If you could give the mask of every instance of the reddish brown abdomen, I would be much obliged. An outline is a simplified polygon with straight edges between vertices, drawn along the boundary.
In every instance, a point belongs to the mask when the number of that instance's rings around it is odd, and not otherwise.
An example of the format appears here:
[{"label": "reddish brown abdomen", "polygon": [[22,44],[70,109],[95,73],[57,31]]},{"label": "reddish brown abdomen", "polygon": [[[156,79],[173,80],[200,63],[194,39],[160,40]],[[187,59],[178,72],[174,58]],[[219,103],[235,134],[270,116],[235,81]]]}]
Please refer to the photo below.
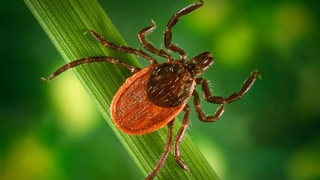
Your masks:
[{"label": "reddish brown abdomen", "polygon": [[150,66],[144,69],[143,69],[132,76],[126,80],[126,81],[120,88],[113,99],[111,105],[111,112],[112,118],[117,127],[123,131],[129,134],[145,134],[156,130],[163,127],[169,122],[174,119],[177,115],[183,108],[185,104],[181,104],[175,107],[161,107],[157,106],[151,102],[147,96],[146,88],[148,80],[150,77],[150,73],[155,66]]}]

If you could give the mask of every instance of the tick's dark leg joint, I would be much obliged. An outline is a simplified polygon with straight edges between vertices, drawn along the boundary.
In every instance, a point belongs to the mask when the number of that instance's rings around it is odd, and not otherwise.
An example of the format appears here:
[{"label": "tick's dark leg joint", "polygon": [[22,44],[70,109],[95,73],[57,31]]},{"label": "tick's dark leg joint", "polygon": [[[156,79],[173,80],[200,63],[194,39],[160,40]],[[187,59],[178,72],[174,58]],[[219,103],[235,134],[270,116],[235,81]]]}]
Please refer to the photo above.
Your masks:
[{"label": "tick's dark leg joint", "polygon": [[214,103],[217,104],[223,104],[227,103],[226,99],[222,97],[218,96],[212,96],[210,91],[209,86],[206,80],[202,78],[198,78],[197,80],[196,78],[196,83],[202,85],[202,91],[204,99],[208,102]]}]

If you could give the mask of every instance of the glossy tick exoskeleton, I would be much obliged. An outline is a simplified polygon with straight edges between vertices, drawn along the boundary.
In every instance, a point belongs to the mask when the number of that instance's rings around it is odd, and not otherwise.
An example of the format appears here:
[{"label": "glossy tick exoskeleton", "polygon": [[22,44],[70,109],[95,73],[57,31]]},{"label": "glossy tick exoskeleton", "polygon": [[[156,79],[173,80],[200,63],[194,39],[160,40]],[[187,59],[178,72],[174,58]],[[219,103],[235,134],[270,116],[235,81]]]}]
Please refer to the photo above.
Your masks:
[{"label": "glossy tick exoskeleton", "polygon": [[[136,135],[146,134],[168,125],[168,135],[164,152],[153,170],[146,179],[153,179],[163,165],[171,147],[173,123],[176,116],[183,110],[185,113],[183,118],[182,125],[174,141],[174,156],[177,162],[184,170],[188,171],[188,168],[180,157],[179,145],[188,126],[190,113],[189,106],[187,103],[192,95],[194,99],[193,105],[200,120],[206,122],[214,122],[224,113],[225,105],[241,98],[250,88],[259,74],[257,70],[253,71],[245,82],[240,90],[226,98],[218,96],[212,96],[206,80],[198,76],[202,73],[212,64],[214,60],[210,52],[206,51],[186,61],[187,56],[184,50],[171,42],[172,36],[171,28],[178,22],[180,17],[189,13],[202,6],[204,1],[199,0],[199,2],[188,6],[179,11],[171,18],[166,27],[164,33],[164,42],[166,50],[177,53],[180,55],[178,60],[174,60],[166,51],[156,48],[151,44],[146,41],[146,35],[156,28],[155,24],[152,20],[152,25],[141,30],[138,36],[140,41],[144,48],[154,54],[166,59],[168,61],[159,64],[154,58],[141,50],[115,44],[104,39],[93,30],[89,30],[85,33],[90,33],[97,40],[106,47],[126,53],[134,54],[150,61],[151,65],[142,69],[133,66],[123,62],[115,58],[106,56],[85,58],[73,61],[63,66],[56,71],[48,78],[42,80],[50,80],[66,70],[83,64],[97,62],[108,62],[119,65],[130,70],[133,74],[121,87],[113,98],[111,106],[111,112],[112,118],[117,127],[126,133]],[[200,106],[200,98],[194,86],[201,85],[204,99],[208,102],[216,104],[220,104],[214,115],[210,116],[205,115]]]}]

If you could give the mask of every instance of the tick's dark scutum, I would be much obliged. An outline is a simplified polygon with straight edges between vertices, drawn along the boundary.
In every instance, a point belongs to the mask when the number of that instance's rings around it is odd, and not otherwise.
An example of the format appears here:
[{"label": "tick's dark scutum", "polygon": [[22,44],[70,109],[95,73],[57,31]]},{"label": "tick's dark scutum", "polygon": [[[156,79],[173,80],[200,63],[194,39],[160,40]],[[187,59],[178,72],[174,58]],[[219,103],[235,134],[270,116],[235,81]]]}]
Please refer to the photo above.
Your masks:
[{"label": "tick's dark scutum", "polygon": [[181,104],[185,103],[189,98],[193,89],[194,83],[194,79],[191,77],[189,72],[184,67],[182,64],[171,62],[167,62],[169,63],[164,63],[156,66],[152,71],[149,80],[147,84],[147,93],[149,100],[158,106],[163,107],[174,107]]}]

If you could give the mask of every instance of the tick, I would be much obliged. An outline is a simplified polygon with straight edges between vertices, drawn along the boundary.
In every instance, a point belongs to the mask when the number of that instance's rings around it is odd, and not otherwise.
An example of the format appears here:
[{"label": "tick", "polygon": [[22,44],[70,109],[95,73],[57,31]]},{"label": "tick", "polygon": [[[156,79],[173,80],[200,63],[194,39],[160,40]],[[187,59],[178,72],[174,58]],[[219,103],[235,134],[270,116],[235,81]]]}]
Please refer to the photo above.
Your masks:
[{"label": "tick", "polygon": [[[179,166],[185,170],[190,171],[180,156],[179,145],[188,126],[190,114],[190,109],[187,103],[191,96],[194,96],[193,105],[197,115],[200,120],[204,122],[215,122],[223,114],[226,104],[236,101],[246,94],[253,84],[257,77],[260,77],[260,73],[256,69],[252,72],[238,92],[232,94],[228,97],[215,96],[211,94],[207,81],[203,78],[199,76],[214,62],[214,58],[210,52],[205,51],[188,60],[184,50],[171,42],[172,36],[172,27],[178,22],[180,17],[190,13],[203,5],[203,0],[197,2],[182,9],[172,16],[164,31],[164,43],[166,51],[162,49],[158,49],[146,40],[146,36],[156,28],[156,24],[152,21],[152,25],[141,30],[138,35],[139,40],[143,47],[150,52],[166,60],[164,63],[158,63],[155,58],[141,50],[125,46],[117,45],[105,39],[92,30],[86,31],[104,46],[125,53],[134,54],[143,58],[149,61],[151,65],[143,69],[131,65],[109,56],[89,57],[73,61],[61,67],[48,77],[41,80],[49,81],[68,69],[84,64],[96,62],[107,62],[119,65],[131,71],[133,75],[127,79],[117,92],[112,101],[110,110],[112,118],[116,126],[125,133],[135,135],[140,135],[149,133],[168,125],[168,135],[165,146],[165,150],[159,159],[153,170],[146,179],[153,179],[160,170],[166,159],[172,143],[173,133],[173,124],[176,116],[182,111],[184,111],[184,115],[181,126],[174,140],[174,157]],[[205,101],[220,105],[213,115],[207,116],[201,109],[201,105],[199,95],[195,88],[196,85],[201,85],[202,89],[202,93]],[[179,59],[174,59],[167,51],[179,54]]]}]

